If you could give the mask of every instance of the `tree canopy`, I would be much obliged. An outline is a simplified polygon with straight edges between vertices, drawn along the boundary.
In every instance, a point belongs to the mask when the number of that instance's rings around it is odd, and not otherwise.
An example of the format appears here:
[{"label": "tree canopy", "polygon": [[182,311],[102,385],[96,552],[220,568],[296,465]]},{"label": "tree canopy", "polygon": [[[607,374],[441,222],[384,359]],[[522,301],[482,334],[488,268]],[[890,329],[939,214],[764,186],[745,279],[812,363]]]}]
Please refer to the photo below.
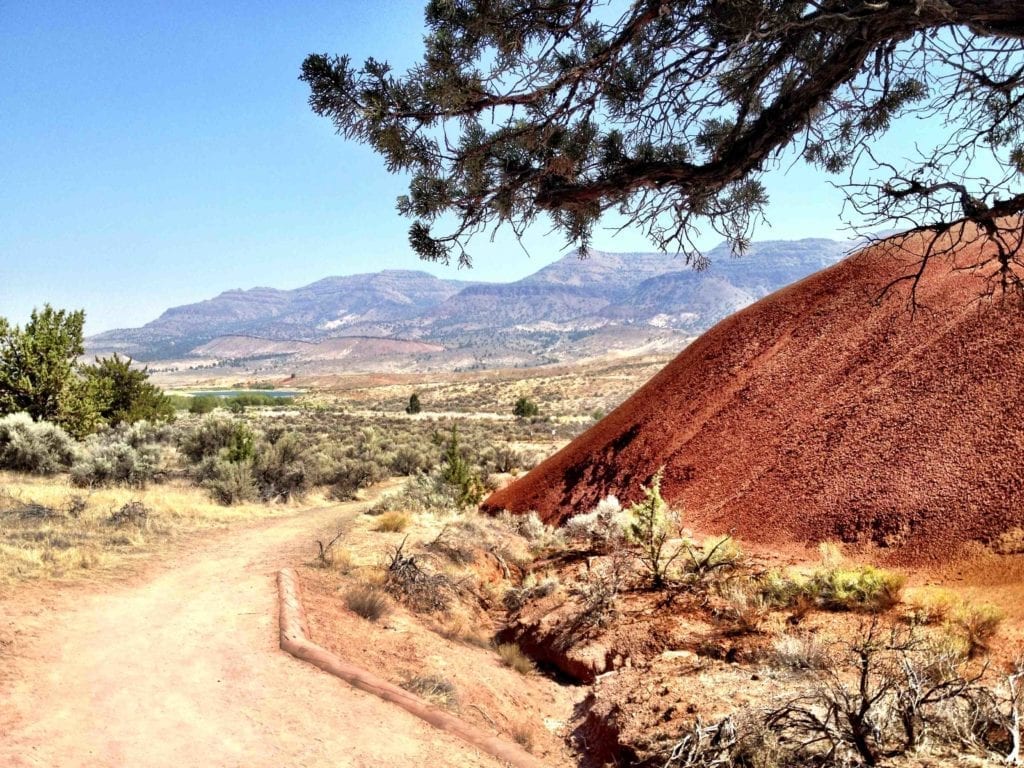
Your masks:
[{"label": "tree canopy", "polygon": [[[424,260],[472,262],[465,245],[471,235],[506,225],[519,236],[544,213],[571,243],[587,248],[595,224],[609,211],[620,211],[660,249],[679,251],[702,266],[695,238],[709,227],[743,252],[768,202],[761,178],[788,151],[841,180],[854,217],[868,228],[886,227],[943,233],[977,231],[998,244],[992,276],[1006,286],[1020,287],[1019,226],[1005,224],[1024,210],[1024,6],[1014,0],[817,0],[641,0],[608,4],[590,0],[429,0],[424,58],[402,75],[375,58],[356,67],[347,56],[309,55],[301,67],[314,112],[331,119],[340,135],[368,144],[381,155],[389,171],[410,174],[409,194],[398,199],[398,210],[411,218],[410,244]],[[943,138],[908,158],[884,157],[878,142],[900,117],[916,116],[940,125]]]},{"label": "tree canopy", "polygon": [[83,336],[85,311],[57,310],[48,304],[41,310],[34,310],[23,328],[0,317],[0,416],[20,412],[27,413],[34,421],[45,421],[58,425],[77,437],[82,437],[106,425],[114,426],[143,419],[162,421],[172,419],[174,415],[171,403],[161,390],[148,381],[148,370],[132,368],[131,360],[115,355],[111,358],[97,359],[93,365],[80,365],[77,359],[84,353]]},{"label": "tree canopy", "polygon": [[148,368],[133,368],[131,358],[121,358],[117,353],[108,358],[98,358],[93,364],[82,366],[81,372],[96,403],[99,415],[106,424],[112,426],[144,420],[155,421],[166,421],[174,418],[174,406],[161,389],[150,382]]},{"label": "tree canopy", "polygon": [[47,421],[63,427],[73,434],[80,436],[94,430],[100,420],[93,401],[89,396],[84,381],[76,375],[76,360],[83,352],[84,311],[56,310],[47,304],[42,310],[33,310],[29,320],[23,328],[0,318],[0,414],[27,412],[35,421]]}]

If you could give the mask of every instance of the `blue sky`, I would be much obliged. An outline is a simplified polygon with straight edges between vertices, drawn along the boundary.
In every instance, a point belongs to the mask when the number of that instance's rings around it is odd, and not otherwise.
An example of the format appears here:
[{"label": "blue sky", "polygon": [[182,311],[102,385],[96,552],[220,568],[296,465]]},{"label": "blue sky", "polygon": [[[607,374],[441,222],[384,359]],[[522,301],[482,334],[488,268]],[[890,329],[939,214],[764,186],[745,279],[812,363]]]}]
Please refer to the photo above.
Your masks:
[{"label": "blue sky", "polygon": [[[74,2],[0,3],[0,315],[21,323],[34,305],[87,309],[87,333],[150,321],[167,307],[210,297],[226,289],[251,286],[297,287],[329,275],[402,268],[424,269],[442,276],[512,281],[563,254],[564,242],[541,224],[528,238],[529,258],[510,237],[473,242],[476,266],[471,273],[419,262],[406,245],[407,222],[394,212],[394,200],[405,188],[366,148],[336,138],[329,123],[309,112],[306,87],[296,79],[303,59],[310,52],[350,53],[358,62],[370,54],[403,67],[416,60],[422,41],[422,3],[411,2]],[[813,170],[800,166],[788,175],[769,177],[771,227],[761,227],[757,239],[840,236],[839,197]],[[640,234],[598,234],[593,245],[604,250],[651,250]]]}]

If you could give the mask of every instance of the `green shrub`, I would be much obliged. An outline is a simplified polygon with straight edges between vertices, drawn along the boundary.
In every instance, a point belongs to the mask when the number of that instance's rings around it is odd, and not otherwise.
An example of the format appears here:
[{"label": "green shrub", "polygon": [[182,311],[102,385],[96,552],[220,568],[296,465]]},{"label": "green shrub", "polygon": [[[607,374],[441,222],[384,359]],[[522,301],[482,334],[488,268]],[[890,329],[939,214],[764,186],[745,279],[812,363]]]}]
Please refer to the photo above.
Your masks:
[{"label": "green shrub", "polygon": [[442,459],[441,478],[456,489],[455,497],[458,507],[475,506],[482,500],[485,490],[480,478],[473,472],[472,467],[460,445],[457,427],[453,426],[450,439],[447,444]]},{"label": "green shrub", "polygon": [[95,437],[90,439],[84,450],[76,460],[71,470],[71,479],[74,484],[81,487],[97,487],[117,484],[138,487],[142,487],[152,480],[156,470],[159,456],[157,451],[151,445],[142,445],[135,447],[114,437]]},{"label": "green shrub", "polygon": [[253,476],[252,465],[248,462],[232,462],[219,459],[213,459],[207,465],[209,475],[203,480],[202,485],[209,491],[215,500],[222,504],[229,505],[246,502],[255,501],[260,495]]},{"label": "green shrub", "polygon": [[208,395],[200,395],[189,398],[188,409],[190,413],[197,415],[204,415],[210,413],[222,404],[219,397]]},{"label": "green shrub", "polygon": [[27,413],[16,413],[0,418],[0,469],[4,469],[43,475],[53,474],[67,469],[72,465],[75,455],[75,445],[73,440],[62,428],[44,421],[34,422]]},{"label": "green shrub", "polygon": [[819,604],[830,610],[863,610],[875,612],[886,610],[898,602],[906,578],[900,574],[870,566],[862,566],[853,568],[837,568],[817,572],[810,580],[806,588]]},{"label": "green shrub", "polygon": [[193,429],[185,433],[179,440],[179,450],[192,464],[198,464],[204,459],[218,455],[222,449],[229,449],[232,453],[232,460],[240,461],[254,458],[254,436],[250,428],[244,423],[221,416],[209,416]]},{"label": "green shrub", "polygon": [[667,505],[661,496],[660,487],[662,472],[660,468],[652,479],[650,485],[644,487],[645,499],[629,507],[630,522],[627,536],[635,551],[638,559],[650,573],[653,588],[660,588],[664,585],[669,569],[673,563],[684,551],[683,545],[673,546],[669,544],[675,529],[679,528],[675,513]]},{"label": "green shrub", "polygon": [[150,383],[148,369],[136,367],[130,358],[121,358],[116,352],[112,357],[97,359],[93,364],[82,366],[80,370],[100,416],[104,423],[112,426],[144,420],[153,421],[167,421],[174,417],[174,406],[161,389]]},{"label": "green shrub", "polygon": [[265,500],[288,500],[307,491],[311,485],[312,469],[308,466],[301,437],[294,433],[286,433],[272,443],[264,441],[259,444],[253,468],[253,475],[261,497]]},{"label": "green shrub", "polygon": [[224,404],[230,411],[239,413],[250,407],[288,407],[294,405],[294,398],[274,396],[269,394],[255,392],[257,393],[243,393],[222,399]]},{"label": "green shrub", "polygon": [[524,419],[536,417],[539,413],[539,406],[533,401],[524,396],[517,400],[513,408],[513,413],[515,417]]},{"label": "green shrub", "polygon": [[335,466],[331,480],[331,494],[332,498],[343,501],[356,498],[358,491],[381,481],[385,475],[384,468],[373,461],[362,459],[343,459]]},{"label": "green shrub", "polygon": [[805,579],[793,578],[778,572],[771,572],[762,579],[761,590],[767,602],[777,606],[794,606],[803,601],[828,610],[882,612],[898,603],[905,580],[904,575],[871,566],[825,568],[817,571]]}]

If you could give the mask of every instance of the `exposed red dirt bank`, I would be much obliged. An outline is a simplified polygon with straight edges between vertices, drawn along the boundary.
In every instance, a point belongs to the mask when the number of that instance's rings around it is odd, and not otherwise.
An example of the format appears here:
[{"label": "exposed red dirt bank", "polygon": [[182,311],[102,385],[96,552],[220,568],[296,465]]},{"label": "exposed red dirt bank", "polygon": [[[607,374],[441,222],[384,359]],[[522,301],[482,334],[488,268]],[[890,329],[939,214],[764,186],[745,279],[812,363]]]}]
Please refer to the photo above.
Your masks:
[{"label": "exposed red dirt bank", "polygon": [[987,541],[1024,524],[1024,423],[1020,413],[1024,378],[1024,311],[1018,299],[980,299],[987,287],[981,273],[953,269],[978,260],[979,246],[962,246],[954,260],[934,258],[918,289],[919,311],[909,313],[906,289],[897,289],[878,305],[872,301],[892,278],[912,270],[914,258],[883,244],[861,251],[833,267],[774,294],[712,328],[603,421],[516,482],[490,496],[485,505],[489,509],[536,510],[549,523],[590,509],[607,493],[632,502],[660,465],[665,467],[663,496],[682,507],[689,524],[705,532],[733,532],[741,538],[766,542],[836,540],[888,546],[899,559],[943,558],[964,541]]}]

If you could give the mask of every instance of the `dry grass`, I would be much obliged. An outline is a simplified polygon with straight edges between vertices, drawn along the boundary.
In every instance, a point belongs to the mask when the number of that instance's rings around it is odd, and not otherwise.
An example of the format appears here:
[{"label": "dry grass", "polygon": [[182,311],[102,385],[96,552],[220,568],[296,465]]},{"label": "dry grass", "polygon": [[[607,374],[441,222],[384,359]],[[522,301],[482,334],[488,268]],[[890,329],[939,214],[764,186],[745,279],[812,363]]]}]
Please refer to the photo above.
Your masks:
[{"label": "dry grass", "polygon": [[449,640],[480,648],[486,648],[490,646],[491,641],[478,620],[476,621],[465,615],[456,613],[445,615],[433,625],[434,632]]},{"label": "dry grass", "polygon": [[528,675],[533,673],[536,669],[534,662],[514,643],[503,643],[496,646],[496,651],[502,663],[506,666],[523,675]]},{"label": "dry grass", "polygon": [[356,614],[370,621],[377,621],[390,613],[392,608],[391,600],[383,590],[371,584],[357,584],[347,590],[344,597],[346,606]]},{"label": "dry grass", "polygon": [[448,679],[435,675],[416,675],[402,682],[401,687],[436,705],[449,709],[454,709],[458,707],[458,697],[455,685]]},{"label": "dry grass", "polygon": [[521,721],[512,724],[510,728],[510,735],[515,742],[531,753],[534,746],[534,729],[532,725],[525,721]]},{"label": "dry grass", "polygon": [[401,512],[393,511],[380,515],[373,529],[379,532],[401,532],[405,530],[410,523],[410,516]]},{"label": "dry grass", "polygon": [[[2,472],[0,476],[0,585],[28,579],[66,578],[80,574],[113,567],[134,555],[154,548],[161,542],[177,534],[288,512],[288,507],[255,504],[227,507],[214,503],[203,490],[189,485],[172,483],[140,489],[111,488],[88,491],[73,487],[66,477],[38,477]],[[135,501],[146,509],[145,520],[136,519],[131,525],[116,525],[116,514]]]}]

